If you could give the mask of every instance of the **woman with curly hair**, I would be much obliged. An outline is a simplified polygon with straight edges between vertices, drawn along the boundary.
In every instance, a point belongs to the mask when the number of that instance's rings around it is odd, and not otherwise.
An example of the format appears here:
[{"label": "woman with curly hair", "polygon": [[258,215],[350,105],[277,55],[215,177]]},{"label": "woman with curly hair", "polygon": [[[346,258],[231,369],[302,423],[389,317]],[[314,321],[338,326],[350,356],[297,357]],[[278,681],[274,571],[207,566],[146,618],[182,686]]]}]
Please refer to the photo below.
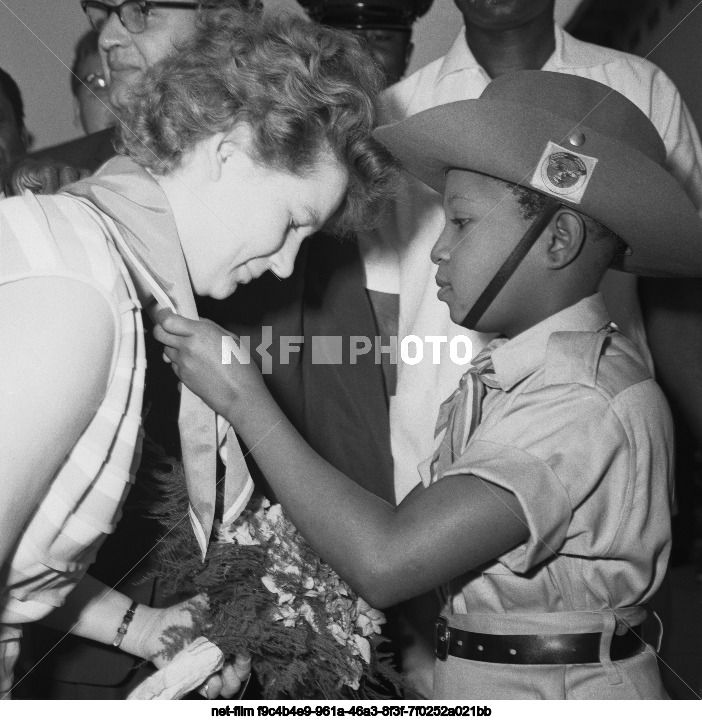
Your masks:
[{"label": "woman with curly hair", "polygon": [[[151,69],[135,92],[121,127],[121,156],[107,162],[97,174],[53,196],[25,196],[0,202],[0,478],[0,693],[9,695],[23,624],[52,614],[53,622],[78,635],[111,645],[164,666],[162,631],[189,620],[187,603],[160,610],[141,605],[84,574],[103,538],[114,530],[128,489],[138,446],[145,362],[140,307],[153,314],[164,307],[196,319],[193,293],[221,298],[268,270],[282,277],[289,275],[302,240],[329,222],[349,231],[368,221],[387,189],[393,161],[371,137],[376,114],[374,98],[382,82],[375,64],[354,39],[291,17],[258,17],[233,11],[218,15],[216,25],[205,23],[190,47]],[[214,513],[214,452],[226,430],[195,396],[184,391],[180,416],[181,440],[191,502],[190,518],[204,553]],[[238,447],[227,432],[228,473],[224,512],[229,518],[240,509],[250,493],[251,479],[237,477]],[[245,660],[212,676],[213,667],[171,692],[180,695],[208,680],[211,696],[234,693],[246,671]]]}]

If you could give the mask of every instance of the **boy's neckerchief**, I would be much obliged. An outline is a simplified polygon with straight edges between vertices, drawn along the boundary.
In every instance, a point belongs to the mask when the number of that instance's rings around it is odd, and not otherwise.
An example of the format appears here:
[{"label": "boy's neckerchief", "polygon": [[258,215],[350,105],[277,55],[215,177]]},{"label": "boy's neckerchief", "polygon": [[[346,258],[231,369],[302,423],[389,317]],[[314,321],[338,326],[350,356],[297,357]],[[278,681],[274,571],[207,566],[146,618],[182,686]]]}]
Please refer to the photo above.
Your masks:
[{"label": "boy's neckerchief", "polygon": [[531,249],[541,234],[561,207],[561,202],[555,198],[547,197],[546,203],[518,243],[474,304],[460,325],[469,329],[474,329],[477,323],[516,270],[519,265]]},{"label": "boy's neckerchief", "polygon": [[[118,156],[109,161],[93,176],[69,186],[62,192],[80,199],[93,211],[115,243],[142,297],[154,296],[156,303],[146,308],[152,316],[162,308],[168,308],[189,319],[199,319],[185,260],[170,206],[162,190],[148,172],[126,157]],[[253,491],[253,484],[233,429],[201,400],[183,385],[181,393],[179,424],[183,461],[190,504],[189,513],[194,532],[204,559],[214,519],[216,494],[216,454],[218,449],[217,426],[219,420],[220,438],[226,437],[226,463],[223,521],[230,522],[243,510]]]}]

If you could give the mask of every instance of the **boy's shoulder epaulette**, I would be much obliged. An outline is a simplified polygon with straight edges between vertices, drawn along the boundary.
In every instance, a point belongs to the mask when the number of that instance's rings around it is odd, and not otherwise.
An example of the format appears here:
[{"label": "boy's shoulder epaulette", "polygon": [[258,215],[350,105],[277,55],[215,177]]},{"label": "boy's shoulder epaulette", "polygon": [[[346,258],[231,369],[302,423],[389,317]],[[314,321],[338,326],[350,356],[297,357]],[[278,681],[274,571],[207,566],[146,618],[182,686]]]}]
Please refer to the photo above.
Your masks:
[{"label": "boy's shoulder epaulette", "polygon": [[578,331],[561,331],[551,334],[548,342],[545,361],[545,383],[549,385],[571,384],[575,383],[594,388],[596,384],[599,363],[608,334],[604,332]]},{"label": "boy's shoulder epaulette", "polygon": [[600,331],[563,331],[552,333],[548,342],[544,366],[544,381],[546,385],[576,384],[587,387],[594,388],[613,398],[630,386],[652,379],[651,373],[636,346],[618,331]]}]

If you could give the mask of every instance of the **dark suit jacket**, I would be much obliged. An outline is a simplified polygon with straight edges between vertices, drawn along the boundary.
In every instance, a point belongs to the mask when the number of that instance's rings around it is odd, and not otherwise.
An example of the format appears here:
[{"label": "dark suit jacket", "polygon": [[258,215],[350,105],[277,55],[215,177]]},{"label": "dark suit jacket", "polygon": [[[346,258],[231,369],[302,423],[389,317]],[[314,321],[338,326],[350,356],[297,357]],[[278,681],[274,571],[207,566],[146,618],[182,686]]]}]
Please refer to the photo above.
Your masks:
[{"label": "dark suit jacket", "polygon": [[110,128],[61,144],[42,149],[30,154],[29,158],[38,159],[51,159],[78,168],[86,169],[93,172],[105,162],[115,155],[114,141],[116,136],[116,128]]},{"label": "dark suit jacket", "polygon": [[[198,299],[199,312],[240,335],[250,335],[252,350],[259,344],[264,325],[273,328],[273,373],[264,377],[279,404],[317,452],[364,487],[389,500],[394,500],[388,413],[381,365],[376,365],[373,353],[361,356],[354,366],[348,362],[349,337],[356,334],[373,339],[377,332],[372,310],[364,285],[364,278],[358,250],[354,242],[342,242],[320,234],[306,243],[298,257],[292,277],[281,281],[270,273],[239,289],[226,301]],[[154,594],[154,584],[140,582],[149,552],[158,537],[159,529],[144,516],[138,478],[116,532],[106,540],[90,573],[135,599],[149,604]],[[49,680],[112,687],[125,683],[133,673],[136,660],[122,652],[76,639],[64,640],[46,657],[35,673],[44,677],[35,693],[49,687]],[[161,358],[161,350],[147,329],[147,378],[144,421],[146,433],[170,453],[178,455],[177,413],[179,400],[176,377]],[[93,171],[114,154],[112,129],[33,154]],[[311,338],[316,335],[341,336],[346,355],[343,365],[314,365]],[[280,339],[282,335],[305,336],[303,352],[291,354],[290,363],[280,363]],[[53,645],[59,638],[47,629],[34,628],[40,646]],[[145,457],[140,470],[149,462]]]}]

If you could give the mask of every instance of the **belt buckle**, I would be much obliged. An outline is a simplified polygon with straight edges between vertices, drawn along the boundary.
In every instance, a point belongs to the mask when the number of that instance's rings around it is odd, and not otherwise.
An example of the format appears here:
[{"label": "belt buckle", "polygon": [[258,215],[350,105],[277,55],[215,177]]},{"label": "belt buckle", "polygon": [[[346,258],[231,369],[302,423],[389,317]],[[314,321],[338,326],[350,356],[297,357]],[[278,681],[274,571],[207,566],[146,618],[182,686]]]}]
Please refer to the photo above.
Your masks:
[{"label": "belt buckle", "polygon": [[435,647],[435,654],[438,659],[442,661],[446,661],[449,655],[450,634],[450,630],[447,619],[443,616],[439,616],[435,624],[435,631],[434,635]]}]

